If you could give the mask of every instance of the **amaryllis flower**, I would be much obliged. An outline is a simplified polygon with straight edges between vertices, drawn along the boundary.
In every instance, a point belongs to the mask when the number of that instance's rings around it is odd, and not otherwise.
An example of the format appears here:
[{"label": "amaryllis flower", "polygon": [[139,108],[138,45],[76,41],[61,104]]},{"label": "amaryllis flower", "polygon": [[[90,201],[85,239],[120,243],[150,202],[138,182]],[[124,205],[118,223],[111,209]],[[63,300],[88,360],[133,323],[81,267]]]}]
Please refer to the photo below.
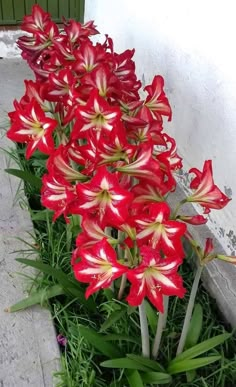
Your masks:
[{"label": "amaryllis flower", "polygon": [[55,72],[50,74],[49,77],[49,90],[47,94],[48,99],[51,101],[58,101],[59,97],[68,96],[70,88],[76,83],[76,78],[72,71],[66,68],[55,73]]},{"label": "amaryllis flower", "polygon": [[66,221],[68,221],[67,217],[68,213],[68,207],[71,201],[72,201],[76,198],[75,189],[70,183],[63,178],[59,176],[55,177],[55,176],[45,174],[42,179],[43,185],[41,195],[41,199],[43,206],[52,210],[55,211],[53,218],[54,222],[60,215],[64,215]]},{"label": "amaryllis flower", "polygon": [[106,238],[109,243],[113,245],[117,244],[118,240],[112,237],[109,233],[109,229],[105,227],[105,224],[101,224],[97,216],[85,215],[84,215],[82,219],[82,222],[81,227],[83,232],[82,232],[77,236],[76,241],[76,246],[79,248],[83,247],[84,248],[90,247],[105,238]]},{"label": "amaryllis flower", "polygon": [[50,14],[44,11],[38,4],[34,4],[32,8],[32,10],[31,15],[28,15],[24,16],[22,26],[21,24],[21,29],[28,32],[32,33],[36,33],[40,31],[43,32],[45,28],[47,25],[51,20]]},{"label": "amaryllis flower", "polygon": [[159,174],[160,168],[158,161],[152,157],[152,153],[153,147],[151,143],[146,142],[141,144],[138,151],[136,156],[136,160],[133,161],[128,164],[121,165],[116,167],[117,171],[139,178],[145,178],[146,181],[155,179],[155,176]]},{"label": "amaryllis flower", "polygon": [[69,152],[70,148],[70,146],[66,145],[67,146],[61,145],[52,153],[47,162],[47,168],[50,174],[54,175],[52,176],[57,176],[62,177],[69,182],[78,181],[84,181],[89,180],[87,176],[83,174],[73,167]]},{"label": "amaryllis flower", "polygon": [[169,102],[165,94],[163,89],[164,85],[164,79],[160,76],[155,76],[151,85],[146,86],[144,90],[147,91],[148,95],[145,102],[145,106],[150,110],[155,118],[160,119],[161,115],[167,116],[170,121],[171,119],[171,110]]},{"label": "amaryllis flower", "polygon": [[8,115],[13,119],[13,123],[8,132],[7,135],[11,140],[22,143],[28,143],[26,150],[26,158],[28,159],[33,153],[37,148],[43,153],[50,154],[54,149],[54,142],[52,136],[53,130],[57,127],[58,123],[55,119],[49,118],[45,115],[45,113],[40,106],[37,101],[33,100],[28,104],[22,107],[16,100],[14,104],[16,111]]},{"label": "amaryllis flower", "polygon": [[136,236],[139,246],[146,242],[154,249],[158,248],[162,252],[167,255],[178,254],[179,256],[183,256],[183,251],[181,242],[181,238],[184,234],[186,230],[186,225],[183,223],[169,219],[170,213],[170,209],[166,202],[159,203],[151,204],[149,213],[144,212],[143,214],[138,215],[134,216],[133,221],[136,226],[137,230],[137,236]]},{"label": "amaryllis flower", "polygon": [[114,53],[113,60],[114,58],[113,66],[115,66],[114,70],[114,74],[115,74],[119,81],[120,87],[120,91],[122,92],[121,99],[127,101],[137,101],[140,97],[138,92],[141,86],[141,82],[137,80],[135,72],[135,63],[131,58],[133,57],[135,50],[127,50],[120,54]]},{"label": "amaryllis flower", "polygon": [[97,155],[96,153],[98,165],[109,164],[119,161],[124,161],[128,163],[129,161],[134,155],[137,149],[137,146],[128,143],[126,137],[126,132],[124,126],[121,124],[115,126],[110,135],[106,140],[101,138],[97,145]]},{"label": "amaryllis flower", "polygon": [[89,37],[87,36],[98,34],[99,32],[97,31],[93,21],[89,21],[84,24],[82,24],[74,20],[67,20],[65,21],[64,22],[64,29],[68,37],[70,43],[78,43],[81,41],[85,40]]},{"label": "amaryllis flower", "polygon": [[95,89],[99,90],[99,95],[103,97],[112,97],[116,96],[116,99],[121,94],[118,80],[107,64],[103,61],[102,65],[96,67],[93,71],[86,73],[83,77],[81,86],[81,90],[83,94],[88,95]]},{"label": "amaryllis flower", "polygon": [[97,168],[97,172],[90,182],[76,185],[77,195],[77,200],[74,206],[74,211],[80,214],[92,214],[97,213],[101,222],[105,221],[109,224],[115,226],[124,222],[128,215],[128,209],[133,197],[132,193],[129,192],[121,187],[116,176],[108,172],[104,166]]},{"label": "amaryllis flower", "polygon": [[155,250],[147,246],[140,247],[140,252],[142,261],[140,265],[134,269],[128,271],[127,277],[131,284],[130,292],[127,298],[128,303],[133,306],[137,306],[141,304],[144,298],[147,297],[154,306],[162,313],[164,312],[163,297],[165,295],[171,296],[172,294],[181,298],[184,296],[185,292],[182,281],[182,277],[176,273],[182,261],[178,256],[174,256],[166,258],[161,258],[161,255]]},{"label": "amaryllis flower", "polygon": [[207,160],[204,164],[202,172],[195,168],[190,169],[188,173],[193,173],[197,176],[190,182],[190,188],[196,191],[190,196],[186,198],[186,202],[194,202],[200,204],[204,209],[205,214],[209,213],[211,209],[221,209],[225,207],[231,199],[224,194],[220,190],[214,183],[212,169],[212,160]]},{"label": "amaryllis flower", "polygon": [[74,264],[73,268],[74,274],[77,280],[83,282],[90,283],[87,289],[85,294],[86,298],[100,289],[103,289],[109,287],[113,281],[117,278],[121,276],[128,271],[128,267],[122,265],[117,261],[116,254],[115,250],[109,244],[106,239],[104,239],[89,249],[85,249],[81,248],[79,251],[79,258],[82,260],[79,262]]},{"label": "amaryllis flower", "polygon": [[83,74],[91,71],[98,66],[100,62],[104,61],[106,54],[100,45],[93,46],[91,42],[87,40],[81,44],[74,52],[75,57],[76,59],[74,63],[73,64],[73,69],[77,72],[75,73]]},{"label": "amaryllis flower", "polygon": [[176,219],[179,220],[177,219],[184,221],[186,223],[193,225],[201,225],[207,223],[208,219],[201,215],[194,215],[190,216],[184,215],[178,215]]},{"label": "amaryllis flower", "polygon": [[213,239],[211,238],[207,238],[205,242],[205,245],[204,250],[198,245],[196,241],[190,239],[190,241],[194,248],[199,258],[200,262],[201,265],[205,265],[209,262],[215,259],[218,259],[224,261],[228,263],[236,264],[236,256],[228,256],[223,254],[219,254],[215,252],[214,251]]},{"label": "amaryllis flower", "polygon": [[177,153],[177,148],[175,140],[171,137],[166,134],[163,134],[163,138],[165,141],[167,150],[161,151],[156,150],[155,154],[157,154],[157,159],[161,162],[167,160],[170,166],[171,171],[172,170],[177,170],[182,168],[182,159]]},{"label": "amaryllis flower", "polygon": [[170,182],[164,180],[162,174],[157,174],[152,182],[150,178],[147,182],[146,177],[143,177],[137,185],[133,186],[132,191],[131,191],[134,195],[133,207],[137,208],[141,208],[146,205],[148,206],[152,203],[159,202],[163,202],[166,194],[170,191],[173,185],[168,183]]},{"label": "amaryllis flower", "polygon": [[161,116],[158,119],[154,118],[150,110],[144,105],[144,101],[137,101],[142,103],[142,106],[135,111],[132,116],[124,116],[122,117],[127,123],[128,121],[127,129],[129,137],[134,139],[139,142],[143,142],[152,140],[154,144],[166,146],[166,141],[165,141],[161,132],[163,129],[162,123],[163,123]]},{"label": "amaryllis flower", "polygon": [[110,106],[103,97],[100,96],[97,90],[94,90],[91,94],[89,100],[85,106],[79,106],[77,110],[77,119],[76,123],[72,132],[72,139],[76,139],[78,138],[85,137],[89,134],[87,132],[91,133],[91,131],[95,132],[97,140],[99,140],[102,130],[109,133],[113,128],[114,124],[119,122],[121,117],[121,110],[117,107]]},{"label": "amaryllis flower", "polygon": [[21,98],[20,102],[21,106],[26,105],[28,105],[31,100],[33,99],[37,101],[41,107],[45,112],[50,111],[50,104],[49,102],[45,100],[46,95],[46,91],[48,87],[45,83],[35,82],[31,80],[25,80],[25,88],[26,86],[25,95]]}]

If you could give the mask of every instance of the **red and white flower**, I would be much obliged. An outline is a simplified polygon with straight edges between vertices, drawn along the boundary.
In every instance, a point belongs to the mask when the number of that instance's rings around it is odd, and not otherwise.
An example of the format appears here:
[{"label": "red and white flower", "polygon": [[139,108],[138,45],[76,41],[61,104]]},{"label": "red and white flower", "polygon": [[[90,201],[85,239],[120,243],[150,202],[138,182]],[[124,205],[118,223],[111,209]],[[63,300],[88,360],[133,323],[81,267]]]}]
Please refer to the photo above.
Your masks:
[{"label": "red and white flower", "polygon": [[118,278],[127,272],[128,268],[117,261],[116,254],[115,250],[109,244],[106,239],[104,239],[89,249],[85,249],[81,248],[79,251],[80,262],[74,264],[73,269],[76,279],[82,282],[90,283],[87,289],[85,294],[86,298],[101,289],[108,288],[115,279]]},{"label": "red and white flower", "polygon": [[162,202],[160,203],[151,204],[149,213],[144,212],[143,214],[137,215],[133,217],[133,221],[136,226],[137,230],[137,237],[138,245],[141,246],[145,243],[148,243],[153,249],[157,249],[163,252],[166,256],[175,254],[183,257],[183,250],[181,240],[181,238],[184,234],[186,230],[186,226],[184,223],[169,219],[170,213],[170,209],[166,202]]},{"label": "red and white flower", "polygon": [[145,105],[152,113],[155,118],[158,119],[163,115],[168,117],[169,120],[171,120],[171,116],[172,114],[169,102],[165,94],[163,89],[164,87],[164,81],[163,77],[159,76],[155,76],[151,85],[146,86],[144,90],[148,92],[148,97],[146,98]]},{"label": "red and white flower", "polygon": [[101,132],[104,131],[110,133],[116,123],[119,123],[121,116],[121,110],[117,107],[110,106],[103,97],[100,96],[97,90],[94,90],[91,94],[86,105],[84,106],[79,106],[76,112],[77,120],[72,133],[72,139],[82,138],[88,136],[94,131],[97,140],[100,140]]},{"label": "red and white flower", "polygon": [[127,277],[131,284],[130,292],[127,298],[128,303],[133,306],[137,306],[141,304],[144,298],[147,297],[156,308],[162,313],[164,312],[163,297],[165,295],[171,296],[172,294],[181,298],[184,296],[185,292],[182,281],[182,277],[177,272],[178,268],[182,261],[178,256],[174,256],[166,258],[161,258],[161,255],[157,251],[152,248],[147,246],[144,246],[140,248],[141,257],[142,261],[140,265],[134,269],[128,271]]},{"label": "red and white flower", "polygon": [[231,199],[221,192],[219,188],[214,184],[212,169],[212,160],[207,160],[204,164],[202,172],[195,168],[190,169],[188,173],[193,173],[197,176],[191,181],[190,188],[195,190],[193,194],[186,199],[187,202],[194,202],[200,204],[204,209],[205,214],[209,213],[211,209],[221,209],[225,207]]},{"label": "red and white flower", "polygon": [[90,182],[76,185],[77,195],[77,201],[75,204],[75,211],[80,214],[94,214],[96,213],[100,221],[115,226],[124,222],[128,215],[128,209],[132,201],[133,195],[129,192],[121,187],[116,176],[108,172],[104,166],[97,168],[97,172]]},{"label": "red and white flower", "polygon": [[9,115],[13,122],[7,134],[8,138],[14,141],[22,143],[28,143],[26,151],[26,158],[28,159],[33,153],[37,148],[43,153],[50,154],[54,149],[54,141],[52,135],[52,133],[59,123],[54,119],[47,117],[37,101],[32,99],[29,104],[22,107],[16,100],[14,104],[16,109],[15,112],[9,114]]}]

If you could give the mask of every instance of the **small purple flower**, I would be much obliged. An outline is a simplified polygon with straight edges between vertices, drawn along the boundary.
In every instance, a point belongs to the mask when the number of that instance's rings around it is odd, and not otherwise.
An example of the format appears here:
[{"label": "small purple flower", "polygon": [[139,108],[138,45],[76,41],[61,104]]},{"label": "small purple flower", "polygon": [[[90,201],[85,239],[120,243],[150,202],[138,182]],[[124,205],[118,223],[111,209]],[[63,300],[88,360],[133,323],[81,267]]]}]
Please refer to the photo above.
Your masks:
[{"label": "small purple flower", "polygon": [[65,347],[67,343],[67,338],[61,334],[58,334],[57,336],[57,340],[60,345]]}]

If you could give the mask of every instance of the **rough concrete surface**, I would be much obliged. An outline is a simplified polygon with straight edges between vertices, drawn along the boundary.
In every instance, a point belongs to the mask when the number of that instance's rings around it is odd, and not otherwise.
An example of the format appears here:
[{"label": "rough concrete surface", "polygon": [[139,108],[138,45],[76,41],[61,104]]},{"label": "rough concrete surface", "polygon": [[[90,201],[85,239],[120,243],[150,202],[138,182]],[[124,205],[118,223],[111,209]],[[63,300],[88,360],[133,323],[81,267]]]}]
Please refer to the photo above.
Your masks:
[{"label": "rough concrete surface", "polygon": [[[20,180],[5,173],[4,169],[9,167],[9,161],[7,156],[1,149],[0,154],[0,198],[1,202],[0,209],[0,334],[0,386],[7,387],[50,387],[56,384],[52,374],[59,369],[59,360],[60,354],[51,315],[49,311],[40,307],[31,308],[25,311],[11,314],[4,312],[5,308],[28,296],[24,291],[27,283],[25,279],[19,272],[26,273],[15,259],[20,254],[13,252],[24,248],[23,243],[16,237],[29,240],[28,232],[33,230],[29,214],[26,209],[20,207],[15,198]],[[24,87],[23,80],[31,78],[32,74],[22,59],[1,59],[0,64],[0,136],[1,148],[13,147],[13,143],[7,140],[5,136],[6,128],[8,127],[7,112],[13,110],[12,103],[14,98],[19,98],[23,95]]]}]

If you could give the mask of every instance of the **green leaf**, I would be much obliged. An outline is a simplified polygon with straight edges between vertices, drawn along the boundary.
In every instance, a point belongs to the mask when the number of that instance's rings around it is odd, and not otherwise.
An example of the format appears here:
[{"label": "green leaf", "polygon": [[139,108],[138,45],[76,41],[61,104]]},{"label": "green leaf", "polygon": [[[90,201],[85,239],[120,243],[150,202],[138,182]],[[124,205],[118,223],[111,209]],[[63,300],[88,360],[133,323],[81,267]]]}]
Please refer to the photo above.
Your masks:
[{"label": "green leaf", "polygon": [[150,369],[144,365],[143,365],[125,357],[126,358],[119,358],[105,361],[100,364],[102,367],[111,368],[127,369],[131,369],[143,371],[150,371]]},{"label": "green leaf", "polygon": [[34,294],[30,295],[26,298],[18,302],[6,310],[11,313],[19,311],[27,308],[37,304],[41,304],[45,301],[51,298],[55,297],[59,295],[65,294],[65,292],[63,288],[59,285],[55,285],[45,290],[46,289],[44,289]]},{"label": "green leaf", "polygon": [[175,374],[179,373],[193,370],[198,368],[207,366],[208,365],[221,359],[221,358],[220,354],[219,356],[213,356],[205,357],[194,359],[185,359],[181,361],[173,363],[171,363],[167,370],[168,373],[172,375]]},{"label": "green leaf", "polygon": [[21,258],[17,258],[16,260],[21,263],[31,267],[33,267],[53,277],[58,280],[59,284],[64,288],[67,293],[71,294],[76,297],[77,297],[80,303],[86,306],[89,310],[94,311],[95,308],[96,310],[96,306],[91,297],[89,300],[85,300],[84,294],[79,288],[79,284],[76,280],[72,279],[69,279],[67,274],[64,273],[61,269],[55,268],[51,266],[40,261],[32,260]]},{"label": "green leaf", "polygon": [[126,369],[125,374],[126,376],[130,387],[144,387],[141,376],[140,376],[139,372],[134,370],[135,371],[127,370]]},{"label": "green leaf", "polygon": [[42,180],[38,177],[29,172],[21,170],[15,169],[5,169],[5,173],[6,172],[23,180],[28,183],[33,187],[34,187],[38,190],[40,190],[42,186]]},{"label": "green leaf", "polygon": [[108,301],[112,301],[113,297],[114,299],[114,294],[112,290],[109,288],[107,288],[103,290],[104,294],[106,297]]},{"label": "green leaf", "polygon": [[84,326],[80,326],[79,329],[80,333],[86,340],[103,354],[108,357],[111,358],[118,358],[122,356],[122,354],[117,347],[110,343],[104,340],[105,336],[95,331],[91,328],[86,327]]},{"label": "green leaf", "polygon": [[48,219],[52,219],[53,215],[53,211],[47,210],[49,209],[43,209],[45,210],[37,211],[32,212],[31,217],[33,221],[48,221]]},{"label": "green leaf", "polygon": [[201,305],[200,304],[196,304],[194,309],[189,328],[188,333],[186,339],[185,348],[190,348],[197,344],[197,343],[199,339],[202,328],[203,318],[203,310]]},{"label": "green leaf", "polygon": [[145,358],[141,356],[133,354],[127,354],[127,357],[132,360],[147,367],[149,367],[150,370],[159,371],[165,371],[163,367],[157,362],[156,361],[151,359]]},{"label": "green leaf", "polygon": [[140,340],[139,338],[135,338],[131,336],[122,335],[118,334],[106,334],[106,336],[104,338],[105,341],[123,341],[132,342],[139,345],[140,344]]},{"label": "green leaf", "polygon": [[223,343],[224,342],[232,336],[230,333],[225,333],[220,335],[219,335],[205,341],[196,345],[193,347],[185,351],[174,358],[170,363],[170,364],[179,362],[186,359],[191,359],[196,357]]},{"label": "green leaf", "polygon": [[71,287],[75,284],[73,279],[69,279],[67,274],[64,273],[61,269],[52,267],[51,265],[47,264],[44,263],[38,260],[33,260],[22,258],[16,258],[16,262],[17,261],[27,266],[29,266],[37,269],[55,278],[59,281],[61,285],[67,287],[67,286]]},{"label": "green leaf", "polygon": [[122,318],[126,313],[126,307],[121,309],[112,312],[112,313],[106,321],[101,325],[100,332],[102,332],[106,330],[111,327],[114,323]]},{"label": "green leaf", "polygon": [[188,383],[192,382],[192,381],[196,378],[197,374],[195,370],[190,370],[192,371],[187,371],[186,374],[186,378]]},{"label": "green leaf", "polygon": [[151,383],[166,384],[170,383],[172,380],[172,379],[171,375],[165,373],[157,372],[149,372],[141,375],[143,383]]},{"label": "green leaf", "polygon": [[147,317],[149,325],[153,334],[154,335],[155,335],[157,327],[158,317],[156,310],[156,309],[153,308],[147,300],[144,301],[145,305],[145,310]]}]

